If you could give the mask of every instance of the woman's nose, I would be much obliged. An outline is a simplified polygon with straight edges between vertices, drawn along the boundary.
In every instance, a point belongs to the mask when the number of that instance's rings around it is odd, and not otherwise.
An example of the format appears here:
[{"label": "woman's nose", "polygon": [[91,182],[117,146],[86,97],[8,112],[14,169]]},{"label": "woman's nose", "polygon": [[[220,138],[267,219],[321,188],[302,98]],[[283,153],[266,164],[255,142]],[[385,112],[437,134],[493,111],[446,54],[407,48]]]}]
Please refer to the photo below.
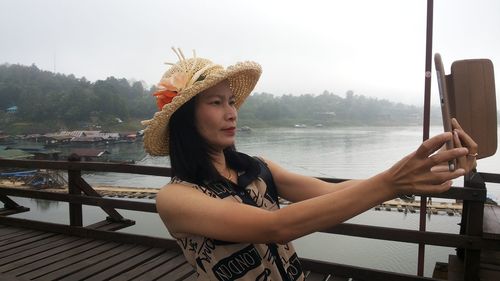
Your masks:
[{"label": "woman's nose", "polygon": [[227,119],[233,121],[231,120],[236,120],[237,116],[237,111],[235,107],[233,105],[229,104],[226,107],[226,113],[225,115]]}]

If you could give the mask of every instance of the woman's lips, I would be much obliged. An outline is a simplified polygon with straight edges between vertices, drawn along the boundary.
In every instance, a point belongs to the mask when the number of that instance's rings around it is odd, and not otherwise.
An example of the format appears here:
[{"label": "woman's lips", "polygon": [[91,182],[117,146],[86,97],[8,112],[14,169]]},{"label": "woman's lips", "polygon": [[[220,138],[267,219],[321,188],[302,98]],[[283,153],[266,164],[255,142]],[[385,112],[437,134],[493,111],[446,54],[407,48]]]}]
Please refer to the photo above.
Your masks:
[{"label": "woman's lips", "polygon": [[228,127],[230,128],[225,128],[221,130],[224,131],[226,133],[230,135],[234,135],[236,131],[236,128],[234,127]]}]

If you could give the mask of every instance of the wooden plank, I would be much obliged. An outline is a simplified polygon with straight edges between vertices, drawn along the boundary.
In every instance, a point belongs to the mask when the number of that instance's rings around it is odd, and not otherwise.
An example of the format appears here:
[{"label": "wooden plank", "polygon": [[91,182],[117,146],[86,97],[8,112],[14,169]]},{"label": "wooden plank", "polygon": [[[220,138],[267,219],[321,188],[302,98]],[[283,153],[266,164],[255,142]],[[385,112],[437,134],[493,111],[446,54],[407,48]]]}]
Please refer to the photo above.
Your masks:
[{"label": "wooden plank", "polygon": [[480,272],[479,276],[481,281],[496,281],[500,280],[500,271],[493,269],[493,270],[486,268],[485,269],[481,269]]},{"label": "wooden plank", "polygon": [[[83,178],[79,177],[80,178],[76,178],[76,182],[75,182],[80,190],[84,192],[86,195],[96,197],[102,197],[99,193],[92,188]],[[103,206],[102,209],[115,221],[120,221],[124,220],[124,217],[115,210],[114,208],[108,207]]]},{"label": "wooden plank", "polygon": [[88,205],[97,206],[114,207],[112,208],[131,210],[146,212],[157,213],[156,208],[154,203],[144,202],[129,200],[107,198],[93,197],[87,196],[66,194],[35,190],[27,190],[15,188],[0,187],[0,192],[10,195],[20,197],[40,199],[84,204]]},{"label": "wooden plank", "polygon": [[184,281],[196,281],[198,277],[197,273],[195,272],[193,272],[193,273],[184,279]]},{"label": "wooden plank", "polygon": [[19,205],[14,201],[7,196],[3,194],[0,194],[0,201],[3,202],[5,209],[13,209],[20,208],[23,207]]},{"label": "wooden plank", "polygon": [[7,257],[11,261],[5,264],[0,267],[0,272],[12,271],[17,268],[23,268],[23,272],[29,271],[32,268],[36,269],[36,268],[44,266],[53,262],[58,259],[62,259],[68,256],[68,254],[74,252],[73,248],[78,247],[83,244],[88,245],[89,248],[92,243],[87,239],[79,239],[75,237],[68,237],[68,238],[59,240],[49,245],[21,252],[15,255]]},{"label": "wooden plank", "polygon": [[22,278],[18,277],[8,274],[4,274],[0,273],[0,281],[29,281],[29,279]]},{"label": "wooden plank", "polygon": [[307,275],[306,280],[307,281],[325,281],[326,277],[324,274],[314,273],[316,272],[311,272]]},{"label": "wooden plank", "polygon": [[[469,207],[468,212],[464,214],[467,218],[467,222],[465,230],[466,235],[476,236],[481,237],[483,229],[483,225],[484,203],[482,202],[463,202],[468,203]],[[474,249],[466,249],[464,257],[464,279],[468,281],[472,281],[479,280],[478,278],[480,267],[480,257],[481,251]],[[467,186],[467,182],[463,184]]]},{"label": "wooden plank", "polygon": [[184,264],[186,261],[183,255],[179,255],[174,258],[163,264],[159,264],[155,267],[141,275],[131,280],[141,281],[144,280],[155,280],[158,278]]},{"label": "wooden plank", "polygon": [[7,234],[19,231],[19,228],[7,226],[1,225],[4,227],[0,228],[0,237],[4,235],[8,235]]},{"label": "wooden plank", "polygon": [[455,255],[449,255],[448,264],[448,280],[451,281],[463,281],[464,279],[464,275],[463,262]]},{"label": "wooden plank", "polygon": [[30,211],[30,209],[22,206],[18,206],[20,207],[12,208],[1,208],[0,211],[0,215],[3,216],[7,216],[24,212],[26,212]]},{"label": "wooden plank", "polygon": [[149,260],[142,264],[134,268],[111,279],[111,281],[121,281],[130,280],[138,276],[141,276],[145,274],[150,270],[163,264],[174,258],[182,254],[179,252],[169,251],[150,260]]},{"label": "wooden plank", "polygon": [[500,253],[499,251],[483,250],[481,253],[481,262],[484,263],[491,264],[500,265]]},{"label": "wooden plank", "polygon": [[95,239],[105,240],[115,242],[140,244],[145,246],[154,247],[160,247],[175,250],[180,250],[179,246],[175,240],[128,233],[105,231],[76,227],[71,227],[67,225],[52,223],[16,218],[6,218],[0,217],[0,224],[4,224],[19,227],[29,226],[31,228],[44,231],[61,233],[69,235]]},{"label": "wooden plank", "polygon": [[429,245],[452,247],[456,247],[468,249],[481,249],[481,238],[477,236],[467,235],[450,234],[448,233],[412,230],[395,228],[356,224],[347,223],[343,223],[321,232],[351,236],[385,240],[402,242],[417,243],[423,243]]},{"label": "wooden plank", "polygon": [[479,173],[483,179],[487,182],[494,183],[500,183],[500,174],[496,174],[490,173],[479,172]]},{"label": "wooden plank", "polygon": [[28,249],[33,248],[35,243],[39,241],[44,241],[45,244],[44,240],[53,236],[55,236],[55,234],[51,233],[42,233],[44,234],[36,235],[23,241],[24,243],[21,245],[17,245],[13,247],[10,247],[10,245],[5,245],[5,247],[0,247],[0,250],[2,254],[2,258],[10,255],[16,253],[18,253],[24,250],[24,249]]},{"label": "wooden plank", "polygon": [[[88,278],[93,276],[109,268],[114,266],[118,267],[122,267],[121,262],[137,255],[139,255],[148,250],[148,248],[140,245],[135,245],[135,246],[124,250],[119,252],[115,255],[91,266],[89,266],[70,275],[63,277],[68,280],[88,280]],[[111,251],[120,250],[120,249],[116,248]]]},{"label": "wooden plank", "polygon": [[[5,264],[22,258],[28,255],[38,252],[42,252],[55,247],[64,243],[68,243],[62,238],[76,240],[79,238],[73,237],[65,237],[61,235],[55,235],[57,236],[47,237],[44,239],[39,240],[32,243],[28,244],[2,252],[6,254],[0,258],[0,266]],[[25,253],[28,252],[28,254]]]},{"label": "wooden plank", "polygon": [[93,276],[86,279],[86,281],[95,281],[108,280],[112,278],[122,274],[131,269],[135,268],[141,264],[150,260],[160,255],[165,253],[165,249],[159,248],[152,248],[140,254],[131,257],[127,257],[126,261],[122,262],[117,266],[112,267]]},{"label": "wooden plank", "polygon": [[58,161],[34,160],[16,160],[0,159],[0,167],[6,167],[35,168],[41,169],[64,170],[78,170],[87,171],[110,172],[124,173],[149,175],[167,177],[171,176],[171,168],[152,166],[147,166],[139,165],[96,162]]},{"label": "wooden plank", "polygon": [[[41,232],[35,232],[33,233],[27,233],[21,236],[17,236],[12,238],[8,240],[5,240],[3,244],[0,248],[0,251],[2,251],[10,249],[27,244],[31,243],[30,242],[45,238],[45,233]],[[6,241],[11,241],[10,243]]]},{"label": "wooden plank", "polygon": [[336,276],[348,277],[357,280],[384,281],[390,280],[393,281],[429,281],[435,279],[407,274],[386,271],[374,269],[365,268],[357,266],[347,265],[330,262],[300,258],[301,264],[304,271],[310,270],[310,271],[327,275],[328,274],[332,274]]},{"label": "wooden plank", "polygon": [[121,244],[123,245],[118,245],[115,243],[107,243],[103,245],[96,248],[91,249],[80,254],[69,258],[55,264],[49,266],[53,266],[57,269],[40,277],[39,281],[40,280],[56,280],[62,278],[88,267],[107,259],[113,256],[121,253],[133,247],[133,245]]},{"label": "wooden plank", "polygon": [[481,263],[481,270],[485,269],[487,270],[498,271],[500,275],[500,265],[490,264]]},{"label": "wooden plank", "polygon": [[[64,269],[65,267],[78,262],[82,260],[89,259],[100,252],[104,252],[110,249],[117,247],[120,244],[116,243],[107,243],[101,244],[105,241],[94,241],[77,248],[61,252],[61,254],[54,257],[48,262],[53,262],[43,267],[22,276],[30,279],[49,280],[54,278],[48,278],[45,276],[60,269]],[[96,244],[100,246],[95,247]],[[88,248],[84,247],[88,245]]]},{"label": "wooden plank", "polygon": [[91,228],[106,231],[114,231],[128,227],[135,224],[135,221],[123,219],[122,221],[118,222],[110,221],[106,219],[106,220],[101,221],[90,225],[87,225],[86,228]]},{"label": "wooden plank", "polygon": [[183,280],[187,277],[191,275],[194,271],[193,267],[190,264],[186,262],[181,266],[177,268],[171,272],[155,280],[160,281],[174,281]]},{"label": "wooden plank", "polygon": [[500,240],[500,206],[490,205],[485,205],[484,207],[483,226],[483,237],[487,238],[492,239]]},{"label": "wooden plank", "polygon": [[326,281],[355,281],[351,278],[337,276],[333,276],[331,275],[327,277]]},{"label": "wooden plank", "polygon": [[[83,226],[82,208],[82,204],[76,203],[69,203],[69,218],[71,226]],[[68,170],[68,193],[72,195],[81,195],[80,189],[78,188],[77,179],[81,177],[81,170]]]},{"label": "wooden plank", "polygon": [[[17,231],[4,235],[0,236],[0,244],[8,244],[10,240],[8,240],[18,236],[22,236],[31,233],[36,232],[36,230],[29,229],[23,228],[25,229],[17,229]],[[41,233],[40,231],[39,233]]]}]

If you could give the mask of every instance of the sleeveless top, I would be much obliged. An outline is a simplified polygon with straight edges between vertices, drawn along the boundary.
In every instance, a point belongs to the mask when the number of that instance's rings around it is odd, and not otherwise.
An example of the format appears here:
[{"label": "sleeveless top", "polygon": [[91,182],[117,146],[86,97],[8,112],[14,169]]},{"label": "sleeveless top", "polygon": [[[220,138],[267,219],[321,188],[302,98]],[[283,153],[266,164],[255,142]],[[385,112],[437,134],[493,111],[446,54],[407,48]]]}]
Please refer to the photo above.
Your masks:
[{"label": "sleeveless top", "polygon": [[[195,235],[176,239],[186,259],[194,268],[198,276],[197,280],[227,281],[231,280],[258,281],[286,281],[305,280],[298,257],[291,243],[281,244],[257,244],[228,242]],[[210,197],[251,205],[271,211],[279,209],[277,193],[270,171],[263,161],[238,152],[231,152],[231,157],[226,156],[229,166],[238,172],[238,185],[226,180],[215,181],[201,185],[193,184],[173,177],[172,183],[188,185]]]}]

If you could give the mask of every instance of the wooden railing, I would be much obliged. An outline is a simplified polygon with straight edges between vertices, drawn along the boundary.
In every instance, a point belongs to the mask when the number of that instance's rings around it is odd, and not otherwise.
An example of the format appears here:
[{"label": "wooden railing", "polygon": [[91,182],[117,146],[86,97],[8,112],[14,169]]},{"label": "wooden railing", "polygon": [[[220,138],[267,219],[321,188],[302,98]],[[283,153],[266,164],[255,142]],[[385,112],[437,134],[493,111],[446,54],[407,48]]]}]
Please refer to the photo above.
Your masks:
[{"label": "wooden railing", "polygon": [[[171,240],[111,231],[131,225],[136,222],[124,218],[116,209],[155,213],[156,209],[154,204],[150,203],[101,197],[81,176],[82,171],[91,171],[125,173],[170,177],[170,168],[137,165],[90,162],[65,161],[15,160],[8,160],[0,159],[0,168],[18,168],[64,170],[68,173],[68,194],[42,191],[4,187],[0,187],[0,200],[4,202],[4,208],[0,210],[0,223],[19,226],[27,226],[41,230],[61,232],[84,237],[115,240],[159,246],[170,247],[177,247],[176,243]],[[336,226],[322,232],[368,238],[457,248],[459,257],[464,260],[464,280],[476,280],[479,270],[480,253],[482,249],[496,250],[500,251],[500,243],[482,237],[483,209],[486,198],[485,182],[500,182],[500,176],[496,174],[476,173],[465,179],[464,187],[453,187],[447,192],[437,195],[431,195],[434,197],[463,200],[463,208],[460,234],[454,234],[412,230],[345,223]],[[69,225],[65,225],[8,217],[12,213],[28,211],[29,209],[19,205],[7,196],[23,197],[68,202],[69,206]],[[317,272],[333,272],[361,280],[433,280],[428,278],[352,266],[302,259],[304,266]],[[109,215],[106,219],[98,223],[83,227],[83,220],[82,205],[99,206]],[[345,179],[320,178],[329,182],[340,182]]]}]

